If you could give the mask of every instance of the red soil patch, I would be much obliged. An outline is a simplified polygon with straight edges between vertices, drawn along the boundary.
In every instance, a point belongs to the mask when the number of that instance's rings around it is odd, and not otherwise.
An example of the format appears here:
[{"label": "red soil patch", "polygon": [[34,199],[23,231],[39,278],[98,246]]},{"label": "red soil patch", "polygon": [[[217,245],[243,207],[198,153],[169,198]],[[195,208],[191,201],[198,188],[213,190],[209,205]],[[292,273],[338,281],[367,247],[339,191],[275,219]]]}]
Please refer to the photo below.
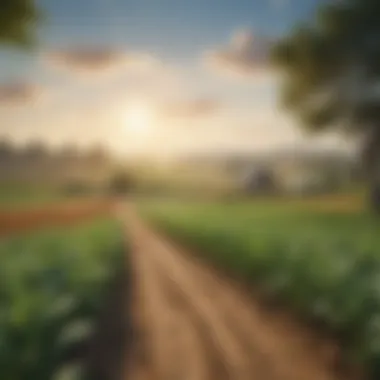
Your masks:
[{"label": "red soil patch", "polygon": [[68,225],[93,218],[99,216],[110,214],[114,208],[114,202],[106,200],[92,200],[90,201],[78,201],[66,202],[47,206],[37,209],[10,211],[0,211],[0,236],[52,226],[64,225]]}]

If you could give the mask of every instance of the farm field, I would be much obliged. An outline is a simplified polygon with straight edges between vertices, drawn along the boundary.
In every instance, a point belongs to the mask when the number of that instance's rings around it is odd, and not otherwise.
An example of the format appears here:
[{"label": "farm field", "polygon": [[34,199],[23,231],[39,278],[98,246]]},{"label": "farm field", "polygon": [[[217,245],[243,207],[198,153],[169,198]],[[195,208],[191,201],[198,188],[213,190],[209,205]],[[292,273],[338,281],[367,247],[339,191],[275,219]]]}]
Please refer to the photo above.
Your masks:
[{"label": "farm field", "polygon": [[[258,372],[262,379],[378,379],[380,295],[378,291],[380,238],[377,233],[380,223],[364,212],[360,196],[308,199],[213,202],[161,200],[105,202],[88,201],[64,203],[27,210],[10,210],[4,220],[29,221],[24,225],[3,232],[0,242],[0,376],[6,379],[102,380],[117,379],[127,374],[132,380],[139,379],[142,374],[148,379],[166,379],[170,376],[187,374],[196,380],[247,379]],[[268,300],[273,299],[292,311],[291,315],[262,307],[257,291]],[[344,356],[351,365],[341,367],[352,371],[339,377],[334,371],[342,356],[336,352],[336,340],[344,349]],[[128,234],[128,266],[122,264],[126,257],[124,236]],[[253,297],[239,286],[243,282],[253,289]],[[370,377],[361,376],[363,366],[371,371]],[[301,321],[314,322],[311,329]],[[355,362],[359,373],[350,370]],[[132,276],[125,272],[130,267]],[[265,359],[258,354],[266,352]],[[298,366],[290,365],[293,359]]]},{"label": "farm field", "polygon": [[[25,232],[21,235],[3,237],[0,241],[0,371],[2,379],[77,379],[94,378],[88,358],[91,354],[97,359],[99,347],[94,347],[102,338],[94,338],[97,334],[97,328],[100,314],[107,314],[102,311],[108,298],[108,290],[124,260],[125,256],[123,233],[118,223],[109,217],[93,217],[90,222],[62,227],[52,227],[36,232]],[[113,347],[105,346],[114,356],[120,348],[114,340]],[[119,330],[119,345],[124,344]],[[106,330],[117,328],[110,323]],[[98,379],[107,378],[102,376],[100,371]],[[94,367],[100,367],[99,361]]]},{"label": "farm field", "polygon": [[351,363],[355,362],[368,368],[371,378],[378,378],[380,374],[380,296],[379,288],[380,268],[380,223],[364,211],[361,197],[354,196],[317,198],[308,200],[270,200],[221,203],[160,201],[141,202],[139,206],[142,214],[160,230],[194,251],[226,272],[244,281],[268,297],[273,297],[290,307],[298,316],[316,324],[337,338],[344,350],[344,355]]},{"label": "farm field", "polygon": [[19,211],[38,209],[45,206],[54,206],[58,204],[75,202],[77,203],[81,202],[96,201],[103,198],[102,194],[94,192],[75,193],[70,193],[67,189],[54,186],[22,184],[5,183],[1,182],[0,185],[0,212]]},{"label": "farm field", "polygon": [[68,225],[82,221],[89,220],[100,215],[109,215],[114,209],[115,203],[109,200],[95,199],[83,199],[79,200],[70,200],[48,203],[39,206],[11,209],[0,210],[0,236],[26,231],[33,229],[40,229],[52,225]]},{"label": "farm field", "polygon": [[0,210],[22,209],[26,207],[38,207],[41,205],[54,203],[58,201],[67,200],[68,196],[59,193],[57,190],[49,189],[43,186],[36,186],[7,183],[1,183],[0,188]]}]

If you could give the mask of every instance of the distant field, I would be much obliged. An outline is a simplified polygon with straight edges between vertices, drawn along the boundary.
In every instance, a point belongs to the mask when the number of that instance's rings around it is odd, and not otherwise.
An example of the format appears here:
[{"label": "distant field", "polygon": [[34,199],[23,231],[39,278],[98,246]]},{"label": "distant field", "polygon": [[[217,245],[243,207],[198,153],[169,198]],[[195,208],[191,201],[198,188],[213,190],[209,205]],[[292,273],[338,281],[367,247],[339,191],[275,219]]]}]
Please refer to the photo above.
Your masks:
[{"label": "distant field", "polygon": [[99,199],[100,196],[95,193],[88,192],[80,193],[73,193],[69,194],[62,189],[56,187],[40,185],[5,184],[0,182],[0,211],[5,210],[40,208],[41,206],[48,205],[52,205],[68,201],[77,200]]},{"label": "distant field", "polygon": [[229,272],[237,276],[269,296],[274,296],[285,302],[301,316],[319,322],[338,335],[349,357],[365,363],[378,377],[380,372],[380,294],[379,286],[380,276],[380,222],[365,212],[362,197],[354,195],[297,200],[274,200],[221,202],[217,203],[160,201],[143,202],[139,205],[144,215],[159,228]]},{"label": "distant field", "polygon": [[55,202],[61,200],[67,199],[68,197],[60,193],[56,190],[50,189],[45,188],[41,186],[34,186],[18,184],[8,184],[0,183],[0,209],[5,209],[22,208],[26,206],[40,205],[42,204]]}]

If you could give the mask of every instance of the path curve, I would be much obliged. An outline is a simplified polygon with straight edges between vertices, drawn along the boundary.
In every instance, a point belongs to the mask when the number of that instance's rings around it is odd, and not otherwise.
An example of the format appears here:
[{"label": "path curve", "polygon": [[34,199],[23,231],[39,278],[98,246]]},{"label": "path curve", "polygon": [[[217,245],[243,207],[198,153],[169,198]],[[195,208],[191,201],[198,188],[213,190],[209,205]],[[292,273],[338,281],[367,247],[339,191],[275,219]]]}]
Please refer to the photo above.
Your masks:
[{"label": "path curve", "polygon": [[135,282],[134,324],[139,331],[138,349],[144,361],[135,357],[132,361],[127,378],[133,380],[251,380],[350,380],[347,375],[339,377],[334,367],[338,350],[335,345],[301,327],[285,315],[269,311],[256,302],[238,286],[155,232],[141,220],[131,206],[122,214],[127,215],[126,229],[132,246],[131,259]]}]

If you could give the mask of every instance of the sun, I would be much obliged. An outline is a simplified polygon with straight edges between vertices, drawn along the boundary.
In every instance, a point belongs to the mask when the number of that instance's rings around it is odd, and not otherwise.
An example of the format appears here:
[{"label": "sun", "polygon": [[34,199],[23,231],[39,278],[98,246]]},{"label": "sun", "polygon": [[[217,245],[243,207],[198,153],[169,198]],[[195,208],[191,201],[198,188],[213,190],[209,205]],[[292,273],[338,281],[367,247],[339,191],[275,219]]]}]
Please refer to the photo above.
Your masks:
[{"label": "sun", "polygon": [[129,132],[140,133],[145,133],[152,129],[153,125],[153,120],[154,118],[153,111],[148,105],[141,103],[136,103],[131,105],[125,110],[124,117],[124,126],[125,130]]}]

